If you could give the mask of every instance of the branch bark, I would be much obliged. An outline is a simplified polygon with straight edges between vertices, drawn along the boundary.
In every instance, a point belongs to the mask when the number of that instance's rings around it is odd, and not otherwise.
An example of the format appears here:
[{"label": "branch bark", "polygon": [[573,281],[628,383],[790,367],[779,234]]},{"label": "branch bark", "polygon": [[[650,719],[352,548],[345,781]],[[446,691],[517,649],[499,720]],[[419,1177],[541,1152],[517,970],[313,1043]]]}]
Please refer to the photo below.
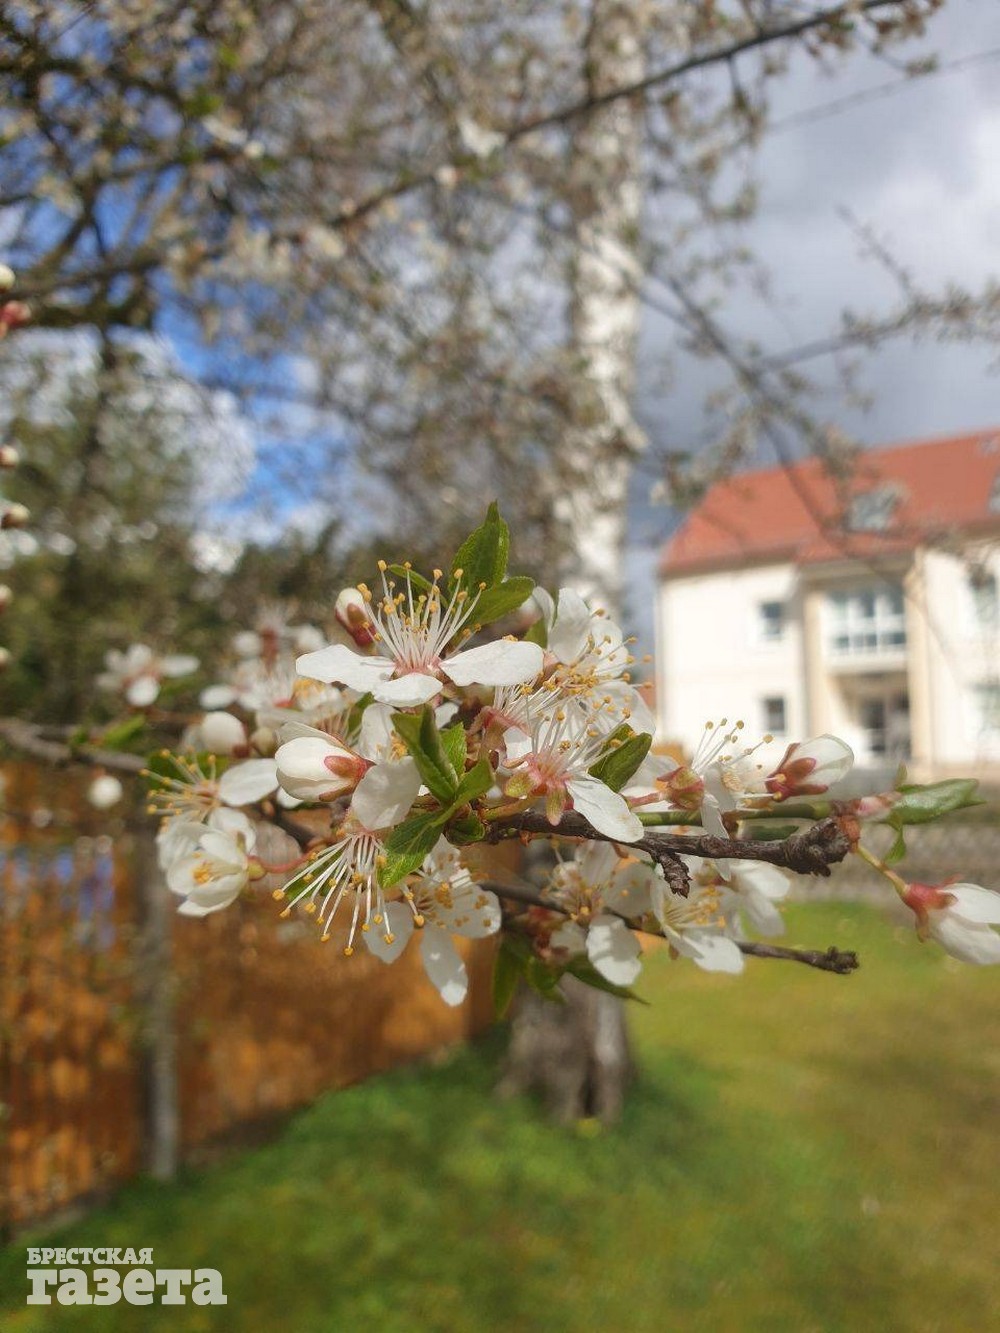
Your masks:
[{"label": "branch bark", "polygon": [[[689,836],[649,830],[639,841],[621,845],[647,853],[662,867],[675,892],[683,892],[673,884],[678,856],[696,856],[716,860],[736,859],[761,861],[802,874],[829,876],[831,866],[843,860],[850,850],[850,843],[835,817],[820,821],[782,841],[768,842],[723,838],[708,834]],[[616,842],[597,830],[583,817],[574,813],[566,814],[555,827],[541,813],[525,812],[496,822],[491,828],[488,839],[494,842],[521,832],[583,838],[595,841]]]},{"label": "branch bark", "polygon": [[141,756],[84,745],[77,746],[46,738],[44,726],[10,718],[0,720],[0,739],[21,753],[58,767],[74,763],[81,763],[129,774],[139,774],[145,767],[145,761]]}]

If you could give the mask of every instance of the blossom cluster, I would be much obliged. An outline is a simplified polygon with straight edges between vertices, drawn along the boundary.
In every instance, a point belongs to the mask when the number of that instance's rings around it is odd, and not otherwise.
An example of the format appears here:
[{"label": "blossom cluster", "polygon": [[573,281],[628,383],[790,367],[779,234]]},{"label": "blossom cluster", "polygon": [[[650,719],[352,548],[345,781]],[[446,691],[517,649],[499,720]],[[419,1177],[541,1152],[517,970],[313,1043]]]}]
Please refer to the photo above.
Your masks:
[{"label": "blossom cluster", "polygon": [[[182,914],[199,917],[226,908],[255,882],[278,874],[281,915],[301,914],[349,957],[360,948],[391,964],[416,935],[426,972],[449,1005],[464,998],[468,978],[453,937],[516,936],[526,976],[571,974],[624,995],[640,973],[643,935],[659,936],[673,953],[708,971],[739,973],[756,936],[780,936],[791,877],[741,836],[752,822],[780,813],[808,824],[827,816],[860,852],[860,825],[875,817],[902,826],[941,795],[915,788],[816,805],[852,769],[852,750],[832,734],[792,744],[779,759],[767,760],[771,736],[747,742],[742,723],[709,723],[697,751],[685,762],[652,752],[653,719],[634,681],[631,644],[612,620],[568,587],[554,595],[506,571],[507,527],[492,505],[485,523],[463,545],[447,573],[379,562],[377,581],[341,593],[327,634],[271,608],[233,643],[232,667],[199,695],[204,712],[187,728],[179,751],[162,753],[149,762],[150,809],[160,816],[159,857]],[[1000,895],[977,886],[910,886],[884,865],[921,929],[970,962],[998,961]],[[544,884],[491,884],[470,848],[508,838],[549,838],[554,855]],[[110,659],[104,683],[119,689],[134,707],[149,707],[162,680],[196,664],[135,647]],[[259,820],[272,819],[296,840],[302,854],[277,867],[258,854]],[[656,839],[670,829],[677,876]]]}]

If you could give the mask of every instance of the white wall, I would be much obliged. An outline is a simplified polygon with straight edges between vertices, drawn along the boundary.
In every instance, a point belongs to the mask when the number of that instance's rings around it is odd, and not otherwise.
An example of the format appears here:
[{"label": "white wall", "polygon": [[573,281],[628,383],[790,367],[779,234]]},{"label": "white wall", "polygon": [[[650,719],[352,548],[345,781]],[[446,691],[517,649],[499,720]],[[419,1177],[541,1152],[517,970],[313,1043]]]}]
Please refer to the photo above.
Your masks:
[{"label": "white wall", "polygon": [[928,610],[927,652],[931,687],[931,718],[932,756],[935,764],[957,766],[1000,761],[1000,730],[984,730],[975,686],[989,680],[1000,681],[1000,622],[991,628],[977,621],[974,598],[968,583],[969,554],[981,560],[1000,582],[1000,548],[994,544],[969,548],[964,560],[937,550],[925,553],[926,598]]},{"label": "white wall", "polygon": [[[765,729],[762,700],[769,696],[784,696],[786,703],[786,732],[790,739],[805,735],[806,722],[802,654],[801,603],[794,566],[782,564],[663,580],[658,591],[656,637],[658,740],[679,741],[691,752],[696,746],[708,721],[743,719],[749,743],[759,738]],[[758,604],[768,601],[786,602],[785,630],[779,643],[761,640]]]}]

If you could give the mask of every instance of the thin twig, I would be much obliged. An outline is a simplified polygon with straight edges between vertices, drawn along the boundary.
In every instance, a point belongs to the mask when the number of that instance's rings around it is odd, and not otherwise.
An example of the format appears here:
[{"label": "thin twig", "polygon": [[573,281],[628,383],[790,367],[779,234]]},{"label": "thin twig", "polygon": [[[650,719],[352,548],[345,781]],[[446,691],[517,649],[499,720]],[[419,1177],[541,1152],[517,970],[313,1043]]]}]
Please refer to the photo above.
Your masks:
[{"label": "thin twig", "polygon": [[145,768],[146,762],[141,756],[84,745],[73,745],[45,738],[45,727],[16,719],[0,719],[0,739],[22,753],[58,767],[79,763],[136,775]]},{"label": "thin twig", "polygon": [[757,942],[738,942],[739,949],[746,955],[764,958],[795,961],[817,969],[841,975],[847,975],[857,970],[860,964],[857,954],[852,951],[842,951],[831,945],[826,951],[812,950],[803,950]]}]

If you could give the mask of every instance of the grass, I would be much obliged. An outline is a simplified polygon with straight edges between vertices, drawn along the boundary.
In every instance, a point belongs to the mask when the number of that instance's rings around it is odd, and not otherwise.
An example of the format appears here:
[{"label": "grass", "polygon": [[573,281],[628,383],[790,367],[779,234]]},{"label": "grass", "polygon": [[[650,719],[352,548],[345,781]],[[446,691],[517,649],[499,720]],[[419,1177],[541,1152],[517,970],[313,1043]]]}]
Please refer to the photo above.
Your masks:
[{"label": "grass", "polygon": [[496,1037],[437,1066],[401,1071],[324,1099],[294,1119],[276,1142],[163,1187],[141,1182],[103,1210],[45,1240],[63,1244],[152,1246],[159,1266],[220,1268],[229,1300],[228,1307],[25,1307],[24,1241],[0,1258],[0,1325],[18,1331],[81,1328],[401,1333],[567,1333],[762,1332],[978,1331],[992,1326],[1000,1303],[996,1249],[997,1109],[1000,1015],[996,972],[963,968],[869,908],[830,903],[789,912],[792,942],[859,948],[863,969],[850,979],[824,975],[791,964],[752,962],[742,979],[706,976],[659,953],[649,959],[642,988],[653,1006],[633,1010],[643,1076],[619,1128],[552,1129],[532,1101],[500,1106],[489,1097],[501,1045]]}]

